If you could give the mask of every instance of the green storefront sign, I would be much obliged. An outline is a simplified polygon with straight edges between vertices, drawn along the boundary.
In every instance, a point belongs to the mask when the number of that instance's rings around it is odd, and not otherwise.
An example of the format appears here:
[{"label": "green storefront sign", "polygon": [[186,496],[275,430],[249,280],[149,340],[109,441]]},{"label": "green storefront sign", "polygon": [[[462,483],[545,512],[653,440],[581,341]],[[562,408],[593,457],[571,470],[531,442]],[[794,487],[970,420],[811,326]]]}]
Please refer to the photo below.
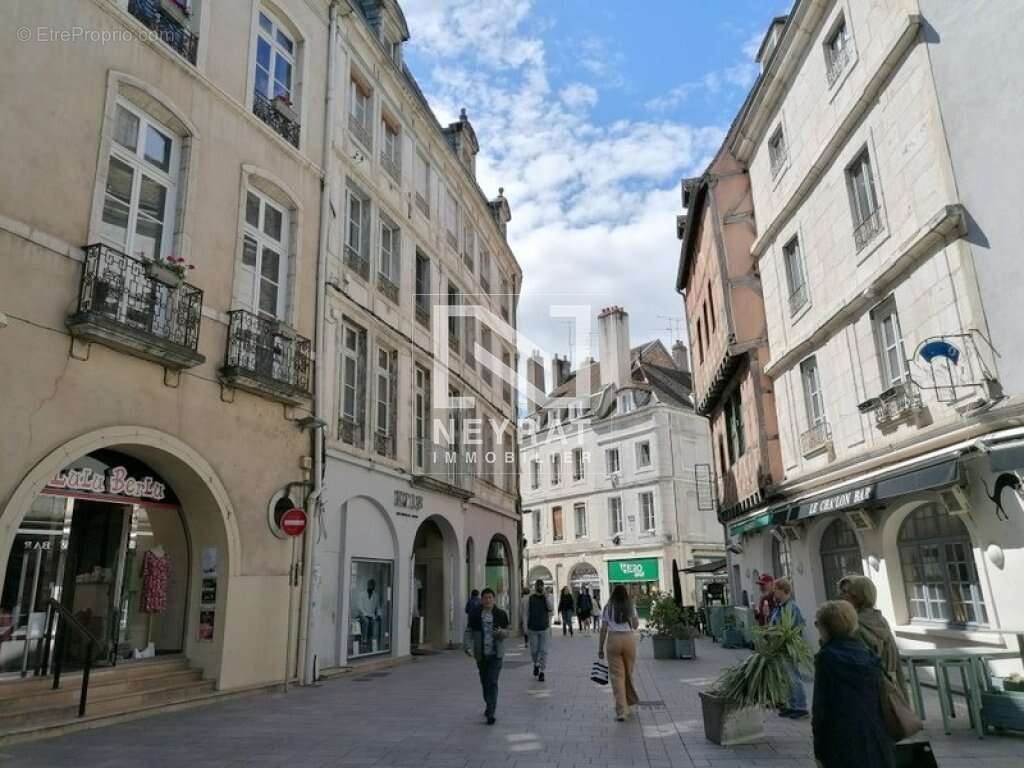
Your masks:
[{"label": "green storefront sign", "polygon": [[608,561],[608,574],[609,582],[647,582],[659,580],[659,564],[657,558],[640,558]]}]

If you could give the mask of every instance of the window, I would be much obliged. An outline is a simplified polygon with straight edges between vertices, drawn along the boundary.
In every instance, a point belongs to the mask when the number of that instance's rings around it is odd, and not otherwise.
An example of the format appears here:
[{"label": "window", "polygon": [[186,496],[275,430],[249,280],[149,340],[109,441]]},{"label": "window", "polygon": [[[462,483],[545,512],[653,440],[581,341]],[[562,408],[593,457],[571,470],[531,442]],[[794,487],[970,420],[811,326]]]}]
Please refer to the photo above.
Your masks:
[{"label": "window", "polygon": [[795,235],[782,249],[783,259],[789,294],[789,307],[791,316],[801,309],[808,301],[808,292],[805,279],[799,240]]},{"label": "window", "polygon": [[458,250],[458,224],[459,216],[457,199],[451,190],[447,188],[445,200],[445,225],[447,241],[453,249]]},{"label": "window", "polygon": [[642,524],[644,532],[653,533],[656,529],[656,525],[653,492],[643,492],[639,494],[639,500]]},{"label": "window", "polygon": [[255,93],[271,101],[280,96],[289,104],[293,101],[292,85],[295,62],[295,44],[292,38],[282,27],[276,19],[263,10],[259,14],[259,23],[256,56]]},{"label": "window", "polygon": [[720,473],[724,475],[729,467],[726,460],[724,436],[720,434],[718,436],[719,464]]},{"label": "window", "polygon": [[619,397],[619,409],[622,414],[627,414],[631,412],[635,409],[635,401],[634,394],[631,390],[623,393]]},{"label": "window", "polygon": [[537,459],[532,459],[530,463],[531,469],[531,489],[537,489],[540,487],[540,461]]},{"label": "window", "polygon": [[395,436],[395,412],[397,389],[397,353],[378,347],[376,365],[376,407],[375,430],[375,450],[379,455],[394,456]]},{"label": "window", "polygon": [[111,147],[99,237],[114,247],[133,257],[149,260],[170,254],[178,172],[178,143],[172,132],[133,106],[120,102],[116,106],[113,141]]},{"label": "window", "polygon": [[706,301],[702,303],[703,321],[703,333],[704,343],[710,352],[709,323],[708,306]]},{"label": "window", "polygon": [[[488,456],[494,453],[494,443],[493,432],[489,424],[484,426],[481,434],[482,462],[482,477],[489,482],[493,482],[494,466],[492,462],[488,460]],[[493,456],[496,462],[498,456]]]},{"label": "window", "polygon": [[372,150],[372,117],[373,111],[371,90],[354,77],[350,80],[350,105],[349,128],[353,137],[361,143],[365,149]]},{"label": "window", "polygon": [[613,448],[605,450],[606,466],[607,475],[611,475],[620,472],[620,457],[618,448]]},{"label": "window", "polygon": [[369,274],[370,238],[370,202],[368,197],[354,185],[350,183],[346,191],[347,199],[347,218],[345,248],[345,263],[367,280]]},{"label": "window", "polygon": [[844,517],[839,517],[829,525],[822,538],[820,550],[827,600],[840,599],[838,583],[844,576],[855,574],[863,575],[862,559],[858,541],[855,532]]},{"label": "window", "polygon": [[975,564],[973,546],[968,532],[962,521],[934,504],[927,504],[917,509],[902,524],[898,537],[898,543],[909,612],[911,619],[948,622],[956,624],[988,624],[987,612]]},{"label": "window", "polygon": [[348,444],[363,448],[363,436],[366,369],[366,331],[344,320],[341,331],[342,345],[340,367],[341,384],[340,389],[340,400],[339,439]]},{"label": "window", "polygon": [[573,468],[573,479],[576,481],[583,480],[585,476],[584,456],[584,452],[582,448],[576,448],[572,450]]},{"label": "window", "polygon": [[624,532],[622,506],[621,497],[608,497],[609,530],[612,536],[619,535]]},{"label": "window", "polygon": [[476,234],[468,220],[465,224],[463,232],[463,260],[468,269],[473,272],[475,268]]},{"label": "window", "polygon": [[401,238],[399,229],[388,217],[381,215],[381,237],[379,275],[384,281],[385,292],[393,301],[397,301],[399,279]]},{"label": "window", "polygon": [[501,279],[500,310],[502,317],[506,322],[510,322],[510,318],[512,314],[513,296],[509,281],[506,277],[502,276]]},{"label": "window", "polygon": [[701,320],[699,316],[696,321],[696,334],[698,345],[698,355],[699,363],[703,365],[704,359],[704,344],[702,332]]},{"label": "window", "polygon": [[382,132],[383,140],[381,154],[381,162],[384,169],[395,183],[401,184],[401,169],[402,165],[400,131],[397,123],[385,117],[382,121]]},{"label": "window", "polygon": [[417,248],[416,258],[415,288],[416,292],[415,305],[417,320],[429,328],[431,300],[432,294],[431,288],[430,259]]},{"label": "window", "polygon": [[878,350],[883,389],[887,389],[904,381],[909,375],[907,359],[894,297],[890,297],[873,310],[871,316]]},{"label": "window", "polygon": [[585,503],[575,503],[574,508],[575,538],[580,539],[588,536],[588,527],[587,512]]},{"label": "window", "polygon": [[651,455],[651,446],[649,441],[644,441],[636,444],[636,463],[637,469],[641,469],[650,467],[652,462]]},{"label": "window", "polygon": [[711,324],[711,331],[714,332],[717,327],[714,299],[711,282],[709,278],[707,285],[707,291]]},{"label": "window", "polygon": [[561,481],[561,454],[556,453],[551,456],[551,485],[554,486],[559,485]]},{"label": "window", "polygon": [[[481,325],[480,346],[483,350],[489,353],[491,349],[491,330],[485,325]],[[481,359],[480,369],[480,373],[482,380],[490,386],[493,382],[492,372],[489,365]]]},{"label": "window", "polygon": [[813,428],[825,423],[825,412],[816,357],[812,356],[803,361],[800,366],[801,376],[803,387],[808,427]]},{"label": "window", "polygon": [[741,395],[738,388],[725,404],[726,429],[728,440],[728,453],[730,466],[736,462],[745,452],[745,442]]},{"label": "window", "polygon": [[539,510],[531,510],[531,516],[533,521],[532,532],[532,540],[535,544],[542,540],[542,517]]},{"label": "window", "polygon": [[866,147],[847,168],[846,174],[854,224],[854,235],[856,248],[859,252],[881,231],[882,225],[880,207],[870,157]]},{"label": "window", "polygon": [[562,541],[564,538],[563,523],[563,517],[562,508],[558,506],[553,507],[551,512],[552,518],[552,525],[553,541]]},{"label": "window", "polygon": [[421,470],[425,468],[427,452],[431,450],[431,446],[428,444],[431,408],[430,373],[424,366],[415,365],[415,407],[414,417],[415,438],[416,442],[414,454],[416,467]]},{"label": "window", "polygon": [[430,196],[431,168],[429,162],[421,153],[417,152],[416,157],[415,180],[415,192],[416,204],[425,217],[430,217]]},{"label": "window", "polygon": [[460,290],[449,281],[448,289],[447,302],[449,310],[448,323],[448,334],[449,346],[453,351],[458,352],[460,345],[460,318],[454,313],[454,308],[460,305]]},{"label": "window", "polygon": [[511,404],[512,400],[512,384],[509,378],[512,374],[510,371],[512,364],[511,354],[507,351],[502,350],[503,373],[502,388],[502,397],[505,402]]},{"label": "window", "polygon": [[490,253],[481,247],[479,254],[480,276],[480,284],[484,293],[490,294],[491,262]]},{"label": "window", "polygon": [[769,140],[768,145],[771,173],[773,178],[777,176],[784,166],[788,157],[786,144],[782,126],[780,124],[775,132]]},{"label": "window", "polygon": [[825,45],[825,52],[828,81],[830,87],[835,83],[846,69],[851,58],[852,44],[848,27],[844,18],[840,17],[839,22],[827,39]]},{"label": "window", "polygon": [[284,318],[285,310],[287,271],[287,252],[286,241],[288,228],[287,215],[284,209],[259,192],[249,188],[246,194],[245,220],[243,229],[242,262],[240,273],[240,283],[236,295],[243,301],[245,308],[271,318]]},{"label": "window", "polygon": [[773,535],[772,540],[772,562],[774,571],[772,575],[776,578],[785,577],[789,578],[791,575],[791,558],[790,543],[788,539],[783,538],[781,541]]}]

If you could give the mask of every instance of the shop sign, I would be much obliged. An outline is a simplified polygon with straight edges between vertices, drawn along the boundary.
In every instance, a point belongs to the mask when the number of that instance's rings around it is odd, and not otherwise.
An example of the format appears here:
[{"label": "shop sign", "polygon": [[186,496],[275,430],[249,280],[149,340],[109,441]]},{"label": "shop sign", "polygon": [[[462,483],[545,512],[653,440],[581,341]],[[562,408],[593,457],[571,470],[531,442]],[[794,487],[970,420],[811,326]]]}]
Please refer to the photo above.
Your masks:
[{"label": "shop sign", "polygon": [[423,497],[420,495],[412,494],[404,491],[396,490],[394,493],[394,506],[420,511],[423,507]]},{"label": "shop sign", "polygon": [[48,489],[83,493],[104,494],[159,501],[166,497],[166,486],[150,476],[139,478],[130,477],[124,466],[114,466],[108,473],[100,473],[88,468],[61,470],[47,485]]},{"label": "shop sign", "polygon": [[659,566],[657,558],[641,558],[637,559],[608,561],[609,582],[642,582],[657,581],[659,577]]},{"label": "shop sign", "polygon": [[806,505],[807,514],[800,514],[799,517],[808,517],[843,510],[854,507],[861,506],[873,498],[875,486],[871,484],[821,498],[813,501]]}]

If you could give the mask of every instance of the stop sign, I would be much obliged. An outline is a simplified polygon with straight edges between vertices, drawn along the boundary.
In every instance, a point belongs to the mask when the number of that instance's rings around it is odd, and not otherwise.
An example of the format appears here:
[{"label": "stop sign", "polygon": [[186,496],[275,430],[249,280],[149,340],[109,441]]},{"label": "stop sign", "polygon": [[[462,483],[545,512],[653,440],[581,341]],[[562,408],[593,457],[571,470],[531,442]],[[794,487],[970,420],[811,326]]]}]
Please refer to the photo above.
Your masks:
[{"label": "stop sign", "polygon": [[297,536],[303,533],[307,524],[307,517],[305,511],[299,508],[291,508],[282,515],[280,522],[280,528],[287,536]]}]

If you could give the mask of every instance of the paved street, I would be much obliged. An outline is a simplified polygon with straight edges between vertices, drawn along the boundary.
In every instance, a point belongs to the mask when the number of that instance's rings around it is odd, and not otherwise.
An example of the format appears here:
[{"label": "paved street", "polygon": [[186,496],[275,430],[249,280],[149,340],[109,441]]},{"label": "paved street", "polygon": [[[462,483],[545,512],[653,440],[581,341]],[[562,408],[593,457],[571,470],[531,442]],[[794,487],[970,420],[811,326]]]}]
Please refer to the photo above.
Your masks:
[{"label": "paved street", "polygon": [[[502,674],[497,725],[490,729],[482,723],[482,704],[473,663],[456,651],[422,658],[393,669],[327,682],[313,689],[296,689],[288,694],[261,695],[49,740],[17,745],[0,752],[0,764],[28,768],[36,766],[188,766],[194,768],[221,766],[364,766],[426,768],[614,768],[620,766],[656,766],[660,768],[743,768],[747,766],[812,767],[809,723],[770,719],[771,733],[767,744],[724,749],[704,739],[697,691],[742,652],[725,650],[702,641],[697,662],[652,660],[650,642],[642,643],[638,687],[642,702],[638,719],[623,724],[614,722],[610,691],[587,680],[596,640],[592,637],[563,638],[555,635],[546,684],[533,682],[527,653],[514,643]],[[942,768],[1017,768],[1024,763],[1024,739],[1008,737],[979,740],[966,730],[966,717],[961,717],[952,736],[946,737],[935,719],[928,732]],[[933,697],[928,711],[939,712]]]}]

